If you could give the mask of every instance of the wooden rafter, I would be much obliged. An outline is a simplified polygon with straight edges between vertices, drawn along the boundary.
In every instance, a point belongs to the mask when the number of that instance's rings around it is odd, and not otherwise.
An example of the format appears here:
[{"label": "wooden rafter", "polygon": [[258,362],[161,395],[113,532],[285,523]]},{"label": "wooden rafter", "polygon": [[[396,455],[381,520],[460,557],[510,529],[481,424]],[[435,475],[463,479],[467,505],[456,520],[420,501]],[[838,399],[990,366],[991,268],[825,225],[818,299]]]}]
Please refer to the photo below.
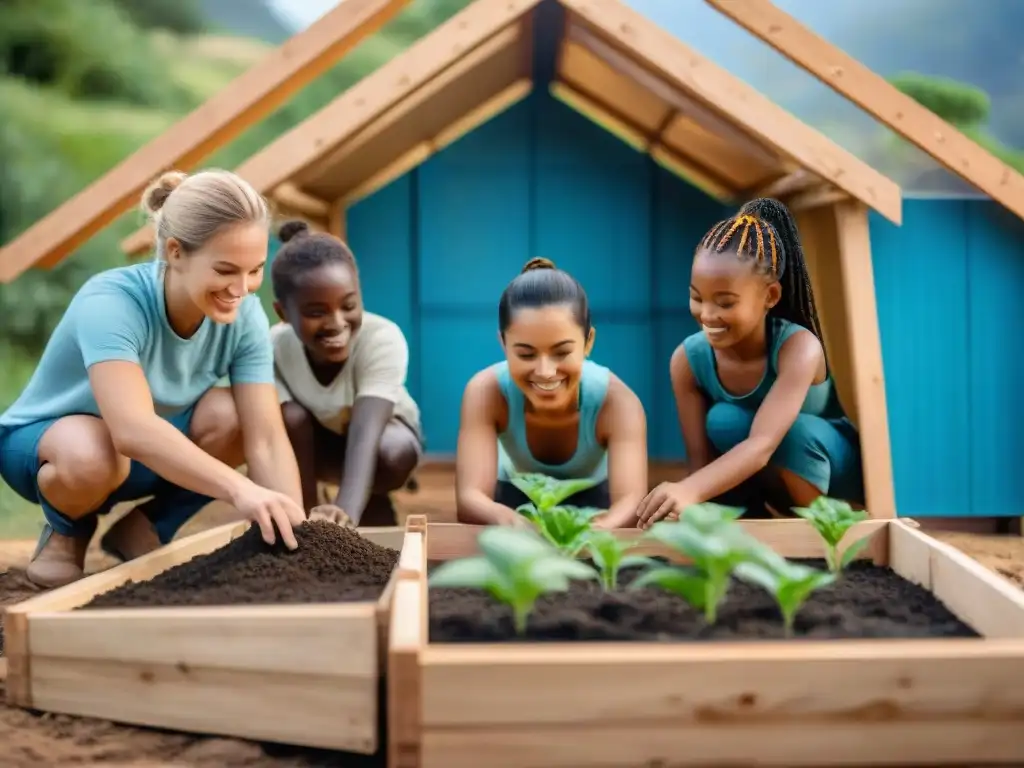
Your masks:
[{"label": "wooden rafter", "polygon": [[34,265],[51,267],[136,204],[143,189],[156,175],[169,168],[188,170],[263,117],[342,58],[352,48],[398,13],[409,0],[346,0],[303,31],[294,36],[206,102],[37,223],[0,250],[0,282],[9,282]]},{"label": "wooden rafter", "polygon": [[961,132],[843,51],[819,36],[768,0],[705,0],[708,4],[870,114],[885,125],[929,155],[946,168],[1010,210],[1019,217],[1024,218],[1024,177]]},{"label": "wooden rafter", "polygon": [[901,224],[902,206],[900,189],[895,183],[721,68],[712,63],[676,38],[618,0],[559,0],[567,9],[581,18],[618,48],[624,49],[658,76],[768,146],[775,147],[789,161],[808,170],[866,204],[894,223]]},{"label": "wooden rafter", "polygon": [[[276,140],[235,170],[263,193],[294,179],[352,138],[396,105],[430,83],[465,56],[532,11],[542,0],[478,0],[346,91],[328,105]],[[130,254],[139,254],[152,246],[152,230],[147,225],[122,241],[122,250]]]}]

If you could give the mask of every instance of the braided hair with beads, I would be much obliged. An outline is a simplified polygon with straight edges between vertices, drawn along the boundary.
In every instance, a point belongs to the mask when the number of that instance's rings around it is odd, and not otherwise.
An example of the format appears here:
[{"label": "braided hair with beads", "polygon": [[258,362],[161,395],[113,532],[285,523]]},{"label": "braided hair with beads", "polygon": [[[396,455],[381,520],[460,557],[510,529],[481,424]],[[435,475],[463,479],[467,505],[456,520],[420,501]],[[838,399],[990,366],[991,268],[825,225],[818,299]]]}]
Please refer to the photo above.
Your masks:
[{"label": "braided hair with beads", "polygon": [[817,312],[808,270],[795,220],[786,206],[773,198],[759,198],[746,203],[735,216],[719,222],[712,227],[701,241],[700,248],[714,253],[735,252],[742,260],[751,259],[757,271],[771,280],[778,280],[782,289],[779,301],[770,311],[771,315],[790,321],[814,333],[824,349],[824,340]]}]

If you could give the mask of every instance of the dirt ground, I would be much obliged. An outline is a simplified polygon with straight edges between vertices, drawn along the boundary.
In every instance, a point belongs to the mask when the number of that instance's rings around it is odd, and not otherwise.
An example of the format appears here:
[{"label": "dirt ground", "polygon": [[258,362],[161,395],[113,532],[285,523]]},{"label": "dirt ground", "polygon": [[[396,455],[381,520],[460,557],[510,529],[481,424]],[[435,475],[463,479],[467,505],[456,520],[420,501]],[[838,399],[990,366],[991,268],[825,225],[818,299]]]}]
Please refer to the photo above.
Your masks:
[{"label": "dirt ground", "polygon": [[[117,766],[124,768],[302,768],[361,765],[363,761],[348,756],[311,750],[300,750],[231,739],[194,736],[151,729],[126,727],[102,721],[22,711],[3,705],[3,684],[0,676],[0,764],[7,768],[45,768]],[[973,534],[929,532],[974,557],[994,571],[1024,587],[1024,538],[1012,536],[982,536]],[[454,501],[450,477],[425,472],[418,492],[395,495],[400,520],[410,513],[425,514],[432,520],[453,521]],[[0,541],[0,606],[16,603],[38,592],[22,574],[35,544],[28,541]],[[185,536],[231,520],[230,509],[215,504],[207,508],[182,531]],[[94,572],[115,564],[94,548],[88,555],[87,569]],[[0,672],[6,671],[0,658]]]}]

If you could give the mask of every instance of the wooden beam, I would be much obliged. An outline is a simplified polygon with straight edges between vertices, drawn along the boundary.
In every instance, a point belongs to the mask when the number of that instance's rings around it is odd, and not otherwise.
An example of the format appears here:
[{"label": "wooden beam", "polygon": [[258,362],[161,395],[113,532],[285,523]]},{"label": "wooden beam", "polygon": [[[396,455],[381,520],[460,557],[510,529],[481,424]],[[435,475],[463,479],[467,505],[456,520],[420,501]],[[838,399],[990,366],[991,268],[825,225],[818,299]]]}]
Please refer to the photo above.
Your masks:
[{"label": "wooden beam", "polygon": [[407,4],[409,0],[346,0],[268,55],[210,99],[20,235],[0,251],[0,282],[7,283],[34,265],[52,267],[103,228],[137,204],[145,185],[168,168],[188,170],[265,116],[339,60],[358,43],[377,30]]},{"label": "wooden beam", "polygon": [[827,41],[767,0],[704,0],[710,5],[861,108],[945,167],[1024,219],[1024,176],[1003,162],[972,140],[848,54]]},{"label": "wooden beam", "polygon": [[751,199],[769,197],[778,199],[807,189],[821,184],[822,180],[818,176],[803,168],[799,168],[755,191],[750,195]]},{"label": "wooden beam", "polygon": [[827,206],[852,199],[845,191],[838,189],[830,184],[822,184],[822,185],[782,198],[793,213],[822,206]]},{"label": "wooden beam", "polygon": [[330,213],[328,219],[328,232],[342,240],[347,242],[347,233],[346,208],[343,202],[339,200],[332,203],[330,207]]},{"label": "wooden beam", "polygon": [[321,156],[316,162],[315,169],[333,167],[362,150],[370,142],[387,129],[405,120],[418,108],[429,102],[465,75],[512,46],[519,44],[524,32],[522,25],[513,25],[504,29],[473,50],[461,57],[450,66],[413,93],[396,104],[379,117],[328,154]]},{"label": "wooden beam", "polygon": [[330,204],[303,191],[292,183],[281,184],[271,192],[270,197],[277,202],[290,209],[298,211],[307,216],[323,219],[328,217],[330,213]]},{"label": "wooden beam", "polygon": [[[291,179],[357,133],[392,107],[425,85],[470,52],[531,11],[543,0],[477,0],[442,25],[356,84],[314,115],[280,137],[240,166],[236,171],[263,193]],[[152,229],[147,226],[122,241],[122,249],[129,253],[138,253],[152,246]],[[353,1],[347,0],[341,7]]]},{"label": "wooden beam", "polygon": [[482,124],[524,99],[532,90],[532,79],[524,78],[515,82],[457,120],[433,137],[414,146],[394,161],[344,195],[342,199],[346,207],[372,194],[424,162],[430,157]]},{"label": "wooden beam", "polygon": [[[648,153],[658,164],[712,197],[723,202],[731,201],[735,196],[735,190],[717,174],[694,159],[668,147],[659,141],[661,130],[654,136],[649,136],[626,116],[613,112],[610,107],[595,97],[585,94],[569,83],[554,81],[549,87],[551,94],[580,114],[611,133],[637,151]],[[669,119],[675,113],[669,112]]]},{"label": "wooden beam", "polygon": [[[577,24],[571,24],[567,35],[568,39],[584,47],[610,67],[650,92],[672,108],[676,119],[688,118],[708,132],[723,137],[744,154],[764,165],[773,166],[779,162],[779,157],[729,120],[723,118],[678,90],[670,84],[639,66],[628,57]],[[667,123],[663,131],[668,129]]]},{"label": "wooden beam", "polygon": [[824,334],[834,381],[847,414],[859,429],[867,510],[875,518],[895,517],[896,511],[881,343],[875,294],[867,207],[859,201],[849,200],[796,213]]},{"label": "wooden beam", "polygon": [[630,51],[631,55],[675,86],[732,121],[755,138],[776,148],[792,162],[807,169],[859,199],[896,224],[901,224],[902,206],[900,188],[892,181],[806,124],[800,121],[757,91],[714,64],[676,38],[618,0],[559,0],[565,7],[583,19],[615,45]]}]

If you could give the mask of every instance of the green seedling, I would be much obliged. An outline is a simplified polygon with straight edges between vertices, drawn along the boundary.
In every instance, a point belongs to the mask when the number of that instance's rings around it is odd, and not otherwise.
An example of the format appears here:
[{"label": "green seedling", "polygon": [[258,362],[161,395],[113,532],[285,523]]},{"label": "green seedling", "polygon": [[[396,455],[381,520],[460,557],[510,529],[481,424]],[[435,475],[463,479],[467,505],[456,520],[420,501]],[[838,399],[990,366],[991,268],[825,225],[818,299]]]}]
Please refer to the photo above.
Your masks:
[{"label": "green seedling", "polygon": [[755,559],[738,564],[735,570],[736,577],[765,589],[773,596],[781,611],[787,637],[792,635],[795,618],[800,609],[813,592],[834,582],[839,576],[833,572],[823,571],[790,561],[766,549]]},{"label": "green seedling", "polygon": [[680,522],[660,522],[651,527],[648,535],[692,560],[694,568],[659,567],[645,573],[632,585],[635,589],[652,583],[673,592],[688,600],[695,608],[703,609],[707,623],[714,624],[717,619],[717,610],[726,595],[731,582],[731,574],[740,563],[753,559],[765,547],[747,534],[735,521],[743,510],[711,504],[693,505],[683,511]]},{"label": "green seedling", "polygon": [[824,541],[826,555],[825,559],[831,573],[838,573],[845,569],[869,543],[869,537],[862,538],[850,545],[840,557],[838,550],[839,544],[849,529],[856,524],[867,519],[868,515],[863,511],[855,510],[846,502],[819,495],[808,507],[792,507],[794,513],[810,522]]},{"label": "green seedling", "polygon": [[528,618],[538,598],[547,593],[567,590],[571,580],[584,580],[596,578],[598,573],[585,563],[563,555],[531,530],[502,527],[489,527],[479,534],[478,542],[482,555],[446,562],[430,575],[429,584],[434,587],[462,587],[486,590],[492,597],[512,607],[515,632],[521,635],[525,632]]},{"label": "green seedling", "polygon": [[582,549],[591,530],[591,520],[600,510],[588,508],[579,508],[571,506],[557,506],[540,511],[530,505],[523,505],[516,510],[525,516],[533,523],[544,538],[566,556],[576,556]]},{"label": "green seedling", "polygon": [[517,488],[523,492],[538,511],[542,512],[557,506],[567,499],[575,494],[593,487],[593,480],[587,479],[575,479],[559,480],[540,473],[521,473],[511,477],[511,483]]},{"label": "green seedling", "polygon": [[608,591],[615,591],[618,586],[618,575],[623,568],[654,564],[653,558],[637,555],[628,555],[629,550],[635,546],[636,542],[625,541],[610,531],[592,531],[586,539],[585,546],[598,569],[602,586]]}]

